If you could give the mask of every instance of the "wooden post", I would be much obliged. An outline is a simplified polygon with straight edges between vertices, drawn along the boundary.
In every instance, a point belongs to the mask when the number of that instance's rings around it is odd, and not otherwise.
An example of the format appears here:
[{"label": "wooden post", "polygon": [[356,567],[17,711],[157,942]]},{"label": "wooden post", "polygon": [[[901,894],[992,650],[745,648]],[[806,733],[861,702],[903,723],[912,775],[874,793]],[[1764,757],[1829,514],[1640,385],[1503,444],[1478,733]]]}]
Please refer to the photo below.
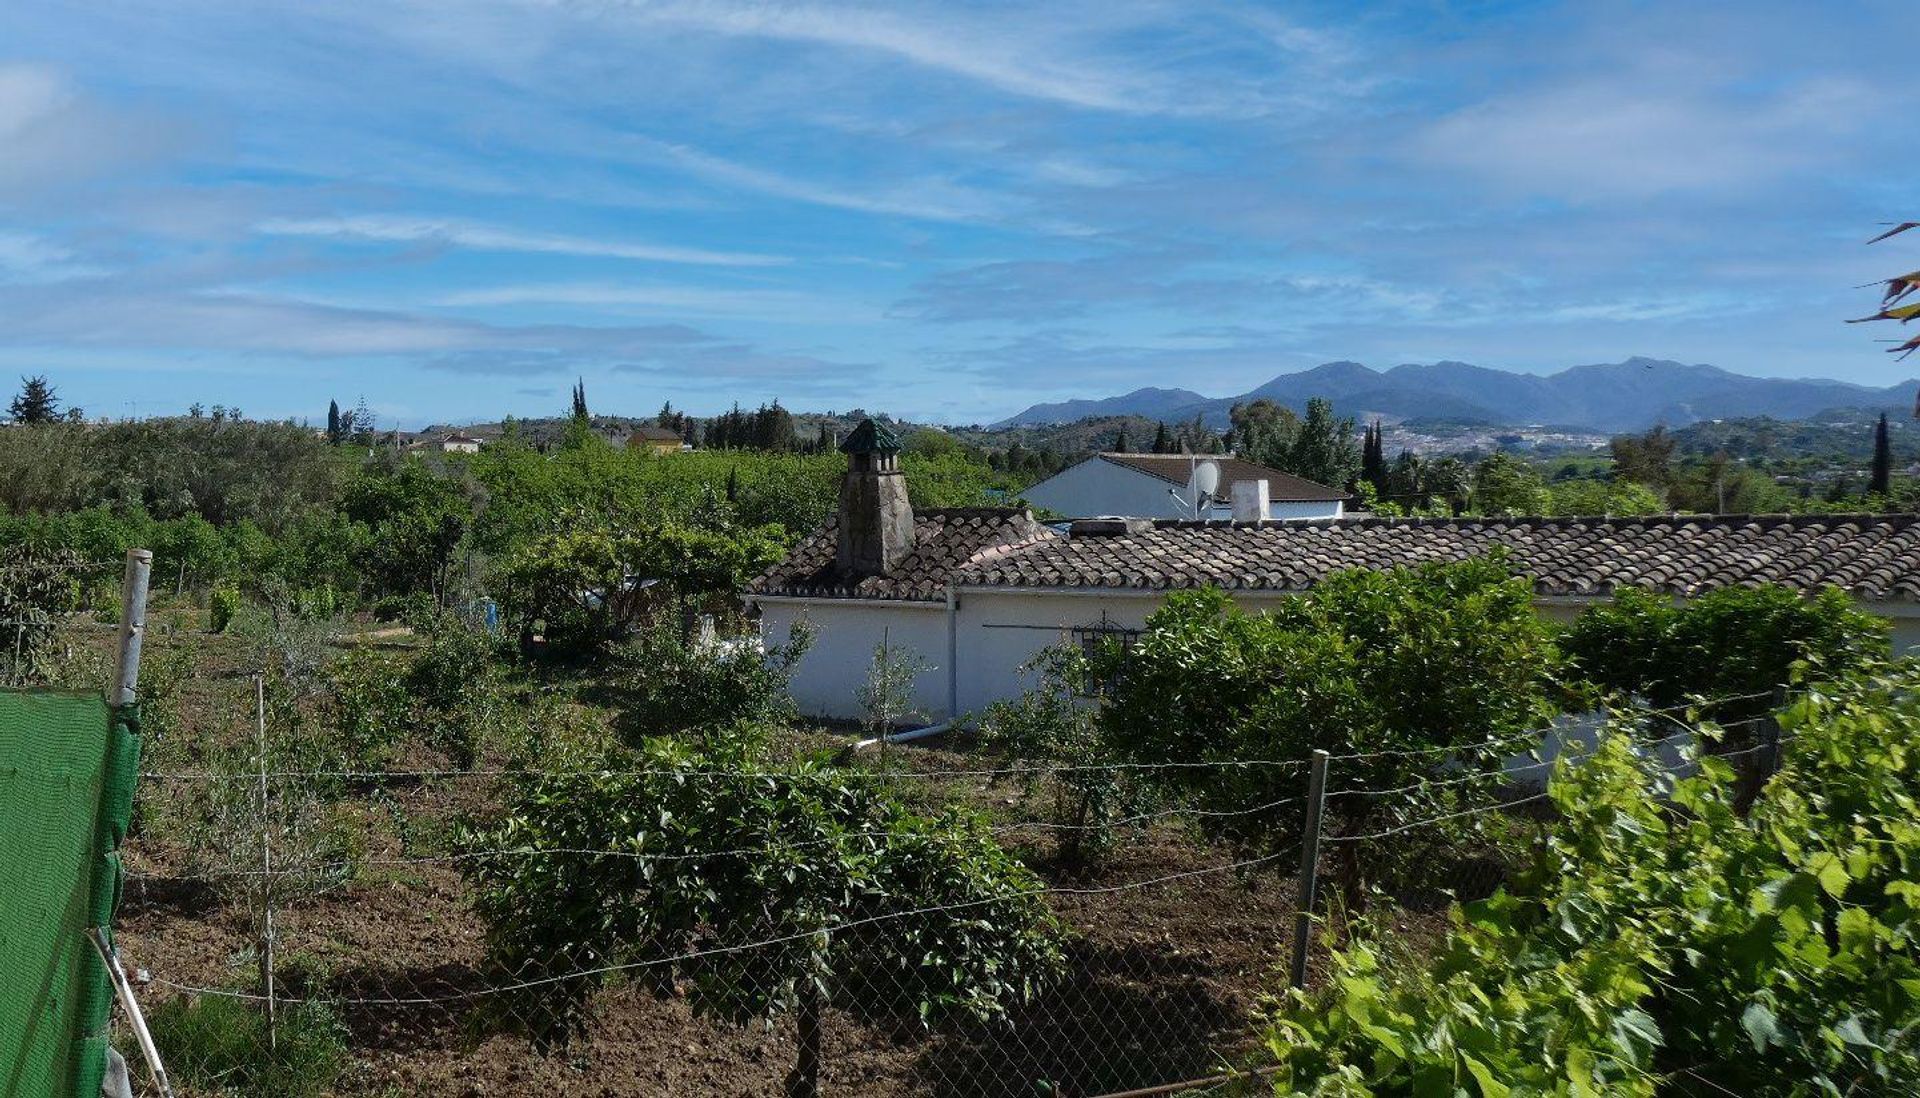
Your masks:
[{"label": "wooden post", "polygon": [[122,589],[123,601],[115,673],[109,701],[115,708],[135,703],[145,620],[152,554],[146,549],[130,549],[127,554]]},{"label": "wooden post", "polygon": [[275,996],[274,934],[272,900],[272,864],[271,857],[266,722],[263,673],[255,673],[254,680],[256,691],[256,718],[262,872],[260,892],[261,914],[259,972],[265,1011],[270,1050],[277,1050],[277,1014]]},{"label": "wooden post", "polygon": [[1291,970],[1291,987],[1300,988],[1305,987],[1313,917],[1317,894],[1317,874],[1329,755],[1325,750],[1315,750],[1312,757],[1300,872],[1297,887],[1297,901]]}]

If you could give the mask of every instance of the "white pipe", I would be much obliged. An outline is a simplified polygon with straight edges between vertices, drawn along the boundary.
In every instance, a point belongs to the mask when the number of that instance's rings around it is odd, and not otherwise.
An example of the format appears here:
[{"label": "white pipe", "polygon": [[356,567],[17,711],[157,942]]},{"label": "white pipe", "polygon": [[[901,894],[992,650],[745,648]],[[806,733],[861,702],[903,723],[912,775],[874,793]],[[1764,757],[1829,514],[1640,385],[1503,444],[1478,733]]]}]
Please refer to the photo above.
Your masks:
[{"label": "white pipe", "polygon": [[949,730],[953,722],[949,720],[921,728],[860,740],[853,745],[852,751],[860,751],[884,741],[888,743],[902,743],[929,737]]},{"label": "white pipe", "polygon": [[957,596],[950,582],[946,589],[947,631],[947,704],[948,710],[947,719],[949,723],[958,718],[957,602]]}]

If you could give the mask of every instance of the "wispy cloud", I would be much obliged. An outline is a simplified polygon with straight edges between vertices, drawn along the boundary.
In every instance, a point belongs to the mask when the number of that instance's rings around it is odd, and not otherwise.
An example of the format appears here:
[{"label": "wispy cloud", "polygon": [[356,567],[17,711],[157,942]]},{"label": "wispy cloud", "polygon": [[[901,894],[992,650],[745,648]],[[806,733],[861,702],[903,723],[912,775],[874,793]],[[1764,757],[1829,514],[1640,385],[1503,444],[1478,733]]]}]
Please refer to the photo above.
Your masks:
[{"label": "wispy cloud", "polygon": [[0,196],[17,195],[94,176],[182,151],[189,142],[188,128],[175,119],[140,110],[116,109],[80,93],[63,73],[48,65],[0,62],[0,151]]},{"label": "wispy cloud", "polygon": [[594,282],[568,282],[560,283],[530,283],[480,287],[450,292],[433,299],[435,305],[468,308],[530,304],[592,307],[619,310],[648,310],[681,314],[739,316],[801,322],[827,323],[844,321],[851,315],[871,316],[874,310],[857,311],[834,299],[792,290],[727,288]]},{"label": "wispy cloud", "polygon": [[311,219],[275,218],[259,222],[256,230],[267,235],[311,237],[377,242],[420,243],[487,251],[541,253],[589,257],[603,257],[666,263],[745,267],[779,266],[791,261],[787,257],[533,232],[454,220],[384,215],[360,215]]}]

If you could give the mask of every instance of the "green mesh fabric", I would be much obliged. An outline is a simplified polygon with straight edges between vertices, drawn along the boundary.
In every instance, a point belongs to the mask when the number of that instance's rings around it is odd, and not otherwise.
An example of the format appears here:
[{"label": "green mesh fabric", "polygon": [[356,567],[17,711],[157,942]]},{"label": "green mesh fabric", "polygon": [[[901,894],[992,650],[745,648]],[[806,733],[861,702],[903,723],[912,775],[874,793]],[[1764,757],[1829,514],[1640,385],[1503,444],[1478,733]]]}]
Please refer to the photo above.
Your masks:
[{"label": "green mesh fabric", "polygon": [[121,883],[117,850],[129,821],[139,753],[136,717],[130,712],[115,720],[98,693],[0,692],[0,1098],[62,1098],[98,1095],[104,1064],[111,991],[104,967],[84,936],[88,926],[110,926]]}]

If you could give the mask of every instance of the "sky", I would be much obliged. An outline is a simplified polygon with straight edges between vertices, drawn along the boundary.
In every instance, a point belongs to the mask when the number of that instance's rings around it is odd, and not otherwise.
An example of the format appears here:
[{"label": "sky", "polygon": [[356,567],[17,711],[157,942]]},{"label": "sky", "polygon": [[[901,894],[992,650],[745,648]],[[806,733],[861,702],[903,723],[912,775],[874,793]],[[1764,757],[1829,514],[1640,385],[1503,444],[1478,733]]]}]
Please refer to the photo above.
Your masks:
[{"label": "sky", "polygon": [[92,416],[158,415],[222,403],[259,418],[323,419],[329,398],[403,427],[563,412],[576,377],[598,413],[650,415],[665,401],[702,414],[773,399],[800,410],[865,408],[939,423],[989,422],[1038,401],[1174,385],[1223,396],[1331,359],[1387,366],[1450,359],[1534,373],[1645,354],[1771,376],[1825,376],[1884,386],[1907,376],[1869,326],[1844,326],[1877,300],[1859,285],[1920,266],[1911,236],[1864,247],[1880,222],[1920,216],[1920,115],[1910,6],[1879,2],[1270,4],[1167,0],[851,4],[609,0],[300,0],[0,0],[0,378],[40,372]]}]

